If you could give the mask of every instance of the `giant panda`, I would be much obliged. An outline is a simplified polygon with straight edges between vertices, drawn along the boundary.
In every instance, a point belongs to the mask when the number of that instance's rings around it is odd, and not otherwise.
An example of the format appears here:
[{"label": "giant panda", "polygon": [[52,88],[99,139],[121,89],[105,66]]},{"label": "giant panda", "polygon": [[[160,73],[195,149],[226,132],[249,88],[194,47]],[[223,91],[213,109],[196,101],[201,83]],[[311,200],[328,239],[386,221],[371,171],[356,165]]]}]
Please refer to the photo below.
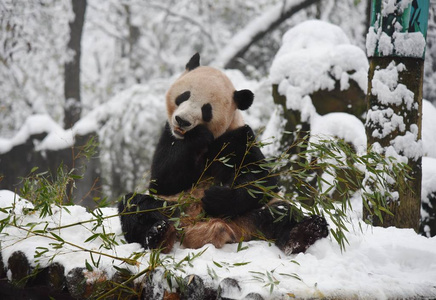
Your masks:
[{"label": "giant panda", "polygon": [[[130,243],[135,242],[139,243],[146,249],[160,249],[165,253],[170,252],[176,240],[188,248],[199,248],[209,243],[219,248],[228,243],[235,243],[261,237],[273,241],[287,255],[304,251],[317,240],[328,235],[328,225],[322,216],[303,216],[301,212],[286,201],[280,201],[271,196],[277,192],[278,179],[265,164],[265,158],[260,149],[252,129],[245,123],[240,111],[248,109],[251,105],[254,97],[250,90],[236,90],[227,76],[222,72],[214,68],[200,65],[200,57],[197,52],[187,63],[185,72],[172,84],[166,95],[166,105],[168,118],[155,151],[151,168],[151,179],[148,194],[128,194],[119,203],[118,208],[125,240]],[[262,187],[267,187],[271,190],[266,194]]]}]

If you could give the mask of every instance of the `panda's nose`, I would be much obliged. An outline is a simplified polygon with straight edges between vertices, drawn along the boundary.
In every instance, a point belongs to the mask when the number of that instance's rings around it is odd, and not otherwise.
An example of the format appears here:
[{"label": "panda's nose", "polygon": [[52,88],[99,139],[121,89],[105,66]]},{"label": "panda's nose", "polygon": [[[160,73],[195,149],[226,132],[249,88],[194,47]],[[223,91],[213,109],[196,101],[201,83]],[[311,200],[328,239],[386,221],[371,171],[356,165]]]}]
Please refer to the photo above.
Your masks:
[{"label": "panda's nose", "polygon": [[190,122],[185,120],[178,116],[175,116],[175,118],[177,122],[180,127],[188,127],[192,124]]}]

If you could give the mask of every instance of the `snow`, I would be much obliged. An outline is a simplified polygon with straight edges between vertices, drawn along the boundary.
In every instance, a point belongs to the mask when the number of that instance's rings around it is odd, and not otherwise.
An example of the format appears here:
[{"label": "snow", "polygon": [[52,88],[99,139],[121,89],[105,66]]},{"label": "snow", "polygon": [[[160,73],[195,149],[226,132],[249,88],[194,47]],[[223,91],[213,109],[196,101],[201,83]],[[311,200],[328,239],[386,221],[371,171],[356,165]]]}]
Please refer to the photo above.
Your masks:
[{"label": "snow", "polygon": [[[289,298],[296,297],[309,298],[314,297],[376,299],[426,297],[436,297],[436,238],[427,238],[416,234],[413,230],[405,229],[370,227],[361,222],[361,198],[355,197],[352,201],[354,209],[350,214],[352,220],[348,227],[350,231],[346,234],[349,244],[343,253],[335,240],[327,238],[317,242],[305,253],[286,257],[276,246],[263,241],[244,242],[239,253],[237,244],[229,244],[220,249],[215,249],[213,245],[207,245],[200,249],[187,249],[177,246],[167,255],[161,254],[166,268],[183,277],[193,273],[199,276],[205,281],[207,286],[216,287],[221,280],[228,277],[238,280],[242,289],[241,293],[233,296],[239,298],[251,292],[257,292],[267,299],[276,299],[282,295],[288,294]],[[129,268],[132,272],[139,272],[148,266],[150,252],[141,248],[138,244],[122,244],[120,223],[118,217],[108,217],[116,215],[116,208],[101,208],[101,215],[108,218],[97,228],[97,232],[114,233],[118,244],[109,249],[103,247],[100,238],[85,242],[93,233],[94,222],[87,222],[94,217],[81,206],[70,206],[62,208],[53,207],[53,215],[40,218],[39,212],[23,214],[23,208],[31,209],[33,205],[8,190],[1,190],[0,195],[0,206],[14,211],[18,226],[7,226],[1,236],[3,262],[7,265],[8,258],[15,251],[23,251],[33,266],[38,263],[43,267],[52,262],[58,262],[65,266],[65,274],[75,267],[84,267],[86,261],[92,265],[91,255],[78,247],[122,258],[129,258],[134,253],[144,253],[136,265],[127,265],[118,259],[102,255],[98,268],[110,277],[116,272],[113,266]],[[51,231],[69,243],[56,250],[49,245],[57,241],[52,238],[33,235],[17,227],[21,226],[28,229],[33,226],[33,230],[42,229],[48,223],[48,229],[78,222],[83,222],[79,225]],[[189,255],[197,254],[205,251],[190,263],[182,263],[185,274],[174,266]],[[37,259],[34,258],[35,252],[44,248],[50,250]],[[268,275],[272,275],[276,282],[271,292]],[[99,259],[98,254],[93,254],[94,261]],[[6,213],[1,213],[1,220],[5,217]]]},{"label": "snow", "polygon": [[302,122],[309,122],[316,113],[309,96],[313,92],[320,90],[333,90],[338,80],[342,91],[349,87],[349,79],[353,79],[365,93],[367,88],[367,77],[368,61],[363,51],[350,43],[350,41],[339,27],[328,23],[316,20],[310,20],[302,23],[287,31],[282,40],[282,45],[274,59],[270,71],[270,79],[272,83],[279,85],[279,93],[287,97],[286,108],[297,111],[301,111]]},{"label": "snow", "polygon": [[261,141],[267,144],[262,148],[262,151],[266,157],[274,157],[278,153],[280,146],[280,138],[283,135],[286,123],[286,119],[283,116],[283,106],[276,105],[275,109],[272,113],[270,118],[261,136]]},{"label": "snow", "polygon": [[[407,57],[412,57],[421,58],[425,54],[426,42],[425,38],[421,32],[406,32],[407,28],[403,28],[400,23],[394,20],[395,24],[382,24],[382,21],[393,22],[391,18],[387,17],[388,15],[393,14],[397,11],[402,12],[411,4],[411,1],[402,1],[398,2],[393,0],[383,1],[381,15],[377,14],[375,23],[369,28],[366,41],[367,55],[370,57],[377,55],[376,51],[378,51],[381,56],[389,56],[393,55]],[[395,30],[391,36],[381,30],[385,27],[389,29],[393,25],[394,30]],[[382,14],[384,18],[380,18]]]},{"label": "snow", "polygon": [[8,152],[15,146],[23,144],[33,135],[36,135],[44,133],[48,134],[42,143],[35,147],[39,150],[43,150],[49,148],[55,150],[71,146],[73,142],[71,131],[66,131],[63,129],[53,120],[47,115],[35,115],[28,117],[18,132],[10,139],[0,138],[0,154]]},{"label": "snow", "polygon": [[11,139],[0,138],[0,154],[6,153],[14,147],[25,143],[31,136],[45,133],[46,135],[40,142],[34,141],[36,151],[53,150],[58,150],[68,148],[74,145],[75,135],[85,135],[93,131],[97,128],[95,120],[88,118],[82,118],[73,128],[65,130],[48,115],[43,115],[39,114],[28,117],[18,132]]},{"label": "snow", "polygon": [[393,43],[395,51],[398,55],[408,57],[422,57],[426,47],[426,40],[421,32],[413,32],[409,33],[395,32],[393,35],[394,40]]},{"label": "snow", "polygon": [[[351,45],[348,39],[339,27],[328,23],[316,20],[310,20],[302,23],[294,27],[285,33],[282,41],[282,45],[276,55],[270,70],[270,78],[272,83],[279,84],[285,77],[294,86],[299,87],[303,95],[322,89],[333,89],[334,85],[334,81],[330,76],[337,80],[347,75],[358,83],[360,88],[366,92],[368,62],[364,52],[356,46]],[[347,88],[347,85],[342,85],[341,89]],[[353,75],[348,75],[347,72],[353,73]]]},{"label": "snow", "polygon": [[[354,80],[365,93],[367,89],[367,79],[368,61],[363,51],[357,47],[350,44],[349,40],[340,27],[318,20],[311,20],[303,22],[287,31],[283,37],[281,47],[277,53],[271,66],[269,78],[272,84],[278,84],[279,93],[286,96],[286,108],[297,111],[301,114],[301,121],[309,123],[317,134],[331,134],[336,126],[341,129],[335,131],[336,135],[352,143],[356,149],[362,149],[363,145],[362,140],[364,131],[361,123],[357,118],[344,114],[336,114],[322,117],[318,115],[310,97],[311,93],[320,90],[333,90],[338,80],[341,90],[348,89],[350,79]],[[276,109],[262,136],[262,140],[269,140],[273,135],[277,139],[263,150],[269,155],[277,154],[278,141],[283,133],[285,123],[281,120],[283,112]],[[326,125],[331,121],[335,122],[330,129]],[[353,126],[347,125],[349,121]]]},{"label": "snow", "polygon": [[426,200],[428,195],[433,192],[436,192],[436,159],[431,157],[423,157],[422,160],[422,189],[421,193],[422,201],[428,202],[427,201],[429,200]]},{"label": "snow", "polygon": [[423,150],[423,155],[429,157],[436,158],[436,107],[432,105],[429,101],[423,100],[422,130]]},{"label": "snow", "polygon": [[407,111],[411,109],[414,102],[414,95],[404,84],[398,83],[399,75],[402,72],[406,70],[404,64],[400,64],[396,65],[395,62],[391,62],[386,69],[375,70],[372,82],[373,87],[371,91],[373,95],[377,96],[378,101],[385,105],[393,104],[398,106],[404,103],[406,105]]},{"label": "snow", "polygon": [[272,7],[266,12],[262,14],[249,23],[246,27],[231,38],[230,42],[226,46],[219,54],[219,55],[213,64],[223,68],[227,62],[228,63],[240,50],[249,45],[249,44],[253,39],[253,37],[260,33],[265,31],[276,22],[283,13],[289,11],[294,8],[299,6],[304,1],[300,0],[296,0],[294,1],[287,1],[283,3],[278,3]]},{"label": "snow", "polygon": [[364,153],[366,150],[366,137],[365,128],[362,122],[356,117],[349,114],[336,112],[338,113],[330,113],[323,116],[318,115],[312,120],[311,127],[311,142],[318,142],[316,140],[334,137],[342,139],[346,142],[351,144],[357,153]]},{"label": "snow", "polygon": [[414,100],[414,93],[407,88],[404,84],[398,82],[401,72],[405,71],[405,66],[401,63],[397,65],[392,61],[387,68],[375,70],[372,82],[372,95],[376,96],[381,105],[388,107],[385,108],[374,106],[369,109],[367,115],[367,120],[374,129],[371,135],[378,139],[385,138],[398,129],[399,133],[391,140],[389,145],[384,149],[380,149],[385,155],[395,157],[398,161],[407,162],[409,159],[416,160],[423,155],[423,146],[422,139],[418,139],[418,128],[417,124],[411,124],[407,129],[403,117],[404,116],[396,114],[391,107],[399,107],[405,104],[405,109],[409,111],[418,109],[418,105]]}]

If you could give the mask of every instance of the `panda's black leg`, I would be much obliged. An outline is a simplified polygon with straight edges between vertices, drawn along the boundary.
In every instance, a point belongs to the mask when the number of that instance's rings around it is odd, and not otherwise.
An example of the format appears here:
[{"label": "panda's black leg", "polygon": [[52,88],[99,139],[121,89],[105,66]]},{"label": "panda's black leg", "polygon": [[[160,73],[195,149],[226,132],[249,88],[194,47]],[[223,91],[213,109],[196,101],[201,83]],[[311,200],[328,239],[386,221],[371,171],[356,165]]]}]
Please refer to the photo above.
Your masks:
[{"label": "panda's black leg", "polygon": [[260,231],[264,234],[265,238],[275,240],[275,244],[287,255],[306,251],[310,246],[318,240],[328,235],[328,225],[325,219],[319,216],[304,217],[302,213],[297,208],[293,207],[290,203],[282,201],[277,201],[267,205],[256,211],[255,217],[255,221]]},{"label": "panda's black leg", "polygon": [[155,223],[145,232],[145,236],[143,241],[142,246],[147,249],[156,249],[160,247],[166,232],[170,229],[171,224],[168,221],[164,220],[160,220]]},{"label": "panda's black leg", "polygon": [[175,231],[167,216],[168,207],[164,213],[164,201],[160,201],[149,195],[137,194],[127,194],[124,198],[118,205],[118,210],[120,214],[121,223],[125,238],[128,243],[138,242],[146,249],[156,249],[161,247],[165,248],[166,252],[170,251],[173,245],[175,237]]},{"label": "panda's black leg", "polygon": [[276,245],[287,255],[304,252],[313,244],[320,239],[328,236],[328,225],[324,217],[318,216],[311,216],[305,218],[290,229],[279,234],[276,240]]}]

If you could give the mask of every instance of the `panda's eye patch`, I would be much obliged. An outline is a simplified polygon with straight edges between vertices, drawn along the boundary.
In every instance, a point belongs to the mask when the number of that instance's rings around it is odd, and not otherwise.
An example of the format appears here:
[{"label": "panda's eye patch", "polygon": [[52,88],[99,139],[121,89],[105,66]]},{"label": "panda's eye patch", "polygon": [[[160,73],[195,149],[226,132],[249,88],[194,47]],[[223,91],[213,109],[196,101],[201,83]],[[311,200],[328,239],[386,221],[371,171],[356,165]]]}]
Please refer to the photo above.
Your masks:
[{"label": "panda's eye patch", "polygon": [[202,115],[203,121],[208,122],[210,122],[212,119],[212,106],[208,103],[209,104],[204,104],[201,109],[202,111]]},{"label": "panda's eye patch", "polygon": [[177,97],[175,101],[176,105],[178,106],[182,103],[189,99],[190,97],[190,91],[187,91],[183,93],[178,96]]}]

